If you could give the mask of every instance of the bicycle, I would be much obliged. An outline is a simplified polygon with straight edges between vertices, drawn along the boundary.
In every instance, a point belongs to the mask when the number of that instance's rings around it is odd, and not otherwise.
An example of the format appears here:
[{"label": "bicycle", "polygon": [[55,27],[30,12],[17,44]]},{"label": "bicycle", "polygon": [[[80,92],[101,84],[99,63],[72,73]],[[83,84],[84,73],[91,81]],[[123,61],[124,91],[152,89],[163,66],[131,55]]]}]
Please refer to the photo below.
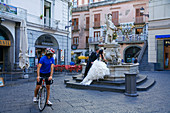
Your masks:
[{"label": "bicycle", "polygon": [[[40,77],[41,80],[42,78],[42,84],[38,92],[37,98],[38,100],[38,106],[40,111],[43,111],[45,109],[47,101],[47,89],[44,83],[47,78],[48,80],[48,77]],[[54,83],[53,82],[53,79],[52,79],[50,84]]]}]

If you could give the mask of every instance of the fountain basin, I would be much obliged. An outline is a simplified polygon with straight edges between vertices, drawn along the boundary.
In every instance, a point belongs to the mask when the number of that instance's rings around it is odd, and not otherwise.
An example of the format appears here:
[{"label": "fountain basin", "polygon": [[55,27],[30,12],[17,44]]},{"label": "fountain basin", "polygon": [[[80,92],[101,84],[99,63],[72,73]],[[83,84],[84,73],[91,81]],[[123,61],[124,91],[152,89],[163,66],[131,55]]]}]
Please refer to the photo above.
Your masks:
[{"label": "fountain basin", "polygon": [[139,68],[139,63],[134,64],[132,63],[124,63],[120,65],[108,65],[108,67],[110,70],[110,77],[125,77],[124,73],[134,73],[138,74],[139,73],[139,69],[138,66]]}]

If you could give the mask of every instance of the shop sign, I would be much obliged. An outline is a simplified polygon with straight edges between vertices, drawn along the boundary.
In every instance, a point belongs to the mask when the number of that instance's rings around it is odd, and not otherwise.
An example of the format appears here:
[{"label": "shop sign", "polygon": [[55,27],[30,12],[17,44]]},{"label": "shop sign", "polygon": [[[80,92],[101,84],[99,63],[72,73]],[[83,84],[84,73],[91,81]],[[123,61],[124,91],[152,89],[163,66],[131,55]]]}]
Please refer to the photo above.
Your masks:
[{"label": "shop sign", "polygon": [[53,43],[42,42],[42,45],[53,46]]},{"label": "shop sign", "polygon": [[29,50],[29,57],[35,57],[35,47],[30,47]]},{"label": "shop sign", "polygon": [[77,49],[77,45],[73,45],[71,46],[72,50],[76,50]]},{"label": "shop sign", "polygon": [[10,13],[17,14],[17,7],[16,7],[2,3],[0,3],[0,10],[6,12]]},{"label": "shop sign", "polygon": [[169,46],[170,44],[170,40],[165,40],[164,42],[164,46]]},{"label": "shop sign", "polygon": [[11,41],[9,40],[0,40],[0,46],[11,46]]},{"label": "shop sign", "polygon": [[61,61],[64,61],[64,50],[61,49]]}]

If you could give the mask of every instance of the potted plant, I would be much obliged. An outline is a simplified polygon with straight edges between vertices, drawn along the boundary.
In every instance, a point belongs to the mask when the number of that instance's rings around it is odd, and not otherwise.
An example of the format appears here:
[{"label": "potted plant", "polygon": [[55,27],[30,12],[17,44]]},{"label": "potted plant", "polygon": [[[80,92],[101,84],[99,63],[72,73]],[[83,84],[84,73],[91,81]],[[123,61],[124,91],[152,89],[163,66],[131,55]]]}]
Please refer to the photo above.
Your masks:
[{"label": "potted plant", "polygon": [[40,19],[44,18],[43,17],[43,15],[40,15]]}]

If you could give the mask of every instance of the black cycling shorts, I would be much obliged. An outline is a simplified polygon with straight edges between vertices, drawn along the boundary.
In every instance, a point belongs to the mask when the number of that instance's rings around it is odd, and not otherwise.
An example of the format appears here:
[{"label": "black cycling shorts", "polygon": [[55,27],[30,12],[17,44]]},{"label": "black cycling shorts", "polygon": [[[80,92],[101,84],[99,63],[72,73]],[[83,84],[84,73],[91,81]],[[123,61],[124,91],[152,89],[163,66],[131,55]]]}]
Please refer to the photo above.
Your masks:
[{"label": "black cycling shorts", "polygon": [[[51,79],[49,82],[48,77],[50,77],[50,73],[45,73],[47,74],[40,73],[40,77],[44,77],[46,78],[45,81],[46,85],[50,85],[51,81]],[[37,80],[37,85],[41,85],[42,84],[42,80],[44,79],[41,78],[39,82]]]}]

